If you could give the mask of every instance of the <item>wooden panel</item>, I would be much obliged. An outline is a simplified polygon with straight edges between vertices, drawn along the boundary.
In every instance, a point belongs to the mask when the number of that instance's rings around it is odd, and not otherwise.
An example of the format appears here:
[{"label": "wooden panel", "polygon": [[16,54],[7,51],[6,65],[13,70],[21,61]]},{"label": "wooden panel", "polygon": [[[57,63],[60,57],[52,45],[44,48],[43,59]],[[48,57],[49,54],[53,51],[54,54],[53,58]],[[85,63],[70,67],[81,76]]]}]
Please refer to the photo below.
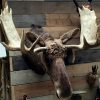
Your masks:
[{"label": "wooden panel", "polygon": [[[45,17],[45,15],[41,14],[34,14],[32,15],[13,15],[13,19],[16,27],[25,27],[23,28],[28,27],[29,27],[33,24],[42,25],[40,26],[45,26],[45,20],[46,22]],[[27,11],[26,10],[26,12],[27,12]]]},{"label": "wooden panel", "polygon": [[13,14],[17,15],[21,15],[19,14],[24,15],[30,15],[31,13],[31,15],[35,13],[42,13],[43,11],[43,2],[33,2],[29,1],[31,2],[27,2],[21,1],[23,2],[19,2],[15,1],[17,2],[9,2],[9,6],[12,8],[13,12]]},{"label": "wooden panel", "polygon": [[[19,70],[21,71],[17,71],[11,72],[11,85],[15,85],[24,84],[36,82],[38,82],[50,80],[48,75],[46,75],[42,76],[34,73],[34,71],[30,70]],[[21,76],[21,77],[20,78],[20,76]],[[15,79],[15,77],[16,77],[16,78]]]},{"label": "wooden panel", "polygon": [[[33,2],[35,1],[31,2],[33,1],[26,2],[28,1],[23,1],[19,2],[15,1],[16,2],[9,2],[10,7],[13,9],[13,14],[17,14],[18,16],[18,14],[23,15],[28,15],[32,14],[30,15],[37,13],[47,13],[45,14],[49,13],[53,14],[54,13],[76,13],[76,11],[75,6],[73,2]],[[95,2],[93,5],[97,13],[99,13],[100,9],[99,10],[100,4],[100,2]]]},{"label": "wooden panel", "polygon": [[8,67],[10,67],[10,71],[13,71],[13,66],[12,57],[9,57],[9,62],[10,66]]},{"label": "wooden panel", "polygon": [[75,27],[79,26],[80,22],[79,21],[79,16],[76,14],[46,14],[46,26],[77,26]]},{"label": "wooden panel", "polygon": [[14,87],[11,87],[11,100],[16,100],[15,96],[15,92]]},{"label": "wooden panel", "polygon": [[20,98],[24,95],[28,95],[29,98],[32,97],[46,95],[53,94],[54,90],[53,83],[52,85],[50,81],[44,81],[46,82],[36,83],[31,84],[19,85],[14,87],[15,91],[15,95],[18,100],[18,97],[20,97]]},{"label": "wooden panel", "polygon": [[27,99],[28,100],[59,100],[56,95],[46,95],[48,96],[43,96],[31,98]]},{"label": "wooden panel", "polygon": [[15,56],[21,56],[23,54],[21,52],[17,51],[9,51],[9,53],[10,57]]},{"label": "wooden panel", "polygon": [[[59,100],[56,95],[46,95],[48,96],[42,96],[34,97],[30,98],[29,95],[27,100]],[[93,89],[93,91],[88,90],[87,93],[83,94],[81,94],[81,95],[83,99],[84,100],[94,100],[95,95],[96,91],[96,89]],[[21,98],[19,99],[12,99],[15,100],[22,100],[23,96],[17,98]],[[66,100],[68,100],[67,98]]]},{"label": "wooden panel", "polygon": [[[27,95],[29,99],[30,98],[40,96],[54,94],[55,92],[53,84],[52,85],[51,81],[44,81],[46,82],[35,83],[22,85],[12,86],[14,89],[15,93],[15,97],[16,99],[20,98],[20,100],[22,96],[23,98],[23,95]],[[79,91],[83,90],[84,91],[85,90],[86,92],[88,87],[86,87],[87,85],[84,79],[82,78],[77,79],[79,80],[73,80],[72,83],[72,87],[74,91],[81,90]]]},{"label": "wooden panel", "polygon": [[[50,80],[48,76],[48,75],[41,76],[36,74],[31,70],[19,70],[21,71],[17,71],[11,72],[11,83],[12,85],[25,84],[30,83],[43,81]],[[76,79],[76,81],[80,78],[82,78],[86,76],[87,74],[87,73],[91,72],[91,69],[92,65],[96,65],[100,66],[100,62],[92,62],[94,63],[82,64],[70,65],[66,67],[68,69],[66,71],[68,72],[69,76],[73,82],[73,79],[75,81]],[[98,69],[98,73],[100,73],[100,69]],[[85,78],[84,81],[85,83]],[[27,78],[28,76],[28,80]]]},{"label": "wooden panel", "polygon": [[93,50],[95,49],[83,50],[81,50],[76,52],[76,58],[75,63],[85,63],[97,61],[100,61],[100,48],[98,49]]},{"label": "wooden panel", "polygon": [[[73,2],[55,2],[57,1],[49,2],[41,2],[43,1],[39,2],[35,2],[31,0],[29,1],[22,1],[18,0],[20,1],[9,1],[9,4],[10,6],[13,10],[13,16],[14,22],[17,28],[18,27],[30,27],[31,24],[38,24],[44,26],[61,26],[74,25],[78,26],[79,24],[79,18],[76,11],[75,6]],[[100,17],[99,11],[100,13],[99,5],[100,7],[100,2],[97,2],[97,1],[93,3],[93,5],[97,15],[99,15],[98,18],[99,16],[99,23],[100,21]]]},{"label": "wooden panel", "polygon": [[[66,3],[68,2],[59,2],[61,3],[57,2],[30,2],[32,1],[28,2],[24,2],[26,1],[20,2],[20,3],[16,1],[17,2],[9,2],[9,6],[13,9],[13,14],[16,14],[14,15],[19,14],[23,15],[27,14],[28,15],[38,13],[70,13],[71,8],[75,7],[74,6],[74,4],[69,2],[69,4]],[[72,10],[72,12],[75,12],[75,10]]]},{"label": "wooden panel", "polygon": [[[71,84],[74,91],[76,91],[80,89],[80,90],[85,90],[85,89],[88,89],[89,87],[86,81],[86,78],[85,75],[83,76],[81,74],[79,74],[78,75],[75,73],[75,75],[72,77],[69,78],[71,82]],[[28,79],[27,80],[21,79],[24,80],[22,85],[22,81],[20,81],[21,83],[21,86],[20,83],[17,82],[16,80],[16,84],[14,84],[12,83],[12,86],[14,86],[15,85],[15,87],[19,87],[19,86],[21,87],[22,86],[26,85],[27,86],[29,83],[27,84],[25,83],[25,81],[29,82],[34,85],[34,84],[40,84],[43,83],[44,85],[41,86],[44,87],[47,86],[48,84],[52,84],[51,81],[44,81],[42,82],[42,81],[40,81],[40,80],[43,80],[43,79],[40,79],[37,77],[37,80],[34,80],[34,76],[33,79],[31,78],[33,81],[39,81],[39,83],[36,82],[36,83],[34,82],[34,83],[31,83],[31,81],[30,80],[28,81]],[[98,83],[96,83],[96,87]],[[49,82],[49,83],[46,83],[46,82]],[[41,88],[40,91],[42,91]],[[39,89],[39,86],[38,89]],[[78,73],[78,72],[77,72]],[[22,76],[23,77],[23,76]],[[28,78],[28,77],[27,78]],[[17,78],[18,79],[18,78]],[[26,79],[26,78],[25,78]],[[36,79],[36,78],[35,78]],[[39,79],[39,80],[38,79]],[[19,88],[20,89],[20,88]],[[38,96],[39,96],[39,95]]]},{"label": "wooden panel", "polygon": [[[43,26],[44,26],[48,27],[46,26],[53,27],[63,27],[72,26],[76,26],[76,27],[80,25],[79,18],[78,14],[77,13],[75,14],[40,14],[26,15],[13,15],[13,19],[16,27],[20,27],[24,28],[22,27],[26,28],[31,26],[31,24],[35,24]],[[99,25],[100,21],[100,14],[97,14],[97,22]]]},{"label": "wooden panel", "polygon": [[21,56],[16,56],[15,58],[14,56],[12,60],[13,64],[13,70],[15,71],[24,69],[25,70],[29,69],[29,65],[28,67],[24,60]]},{"label": "wooden panel", "polygon": [[[87,50],[79,51],[76,52],[76,56],[75,63],[73,64],[77,64],[86,63],[100,61],[100,50],[99,49],[95,50],[97,49],[91,49]],[[13,66],[14,64],[13,68],[15,71],[22,70],[24,70],[29,69],[29,68],[25,62],[24,61],[22,57],[20,56],[15,56],[17,57],[13,57]],[[71,61],[66,59],[65,62],[67,62],[67,65],[72,64]]]}]

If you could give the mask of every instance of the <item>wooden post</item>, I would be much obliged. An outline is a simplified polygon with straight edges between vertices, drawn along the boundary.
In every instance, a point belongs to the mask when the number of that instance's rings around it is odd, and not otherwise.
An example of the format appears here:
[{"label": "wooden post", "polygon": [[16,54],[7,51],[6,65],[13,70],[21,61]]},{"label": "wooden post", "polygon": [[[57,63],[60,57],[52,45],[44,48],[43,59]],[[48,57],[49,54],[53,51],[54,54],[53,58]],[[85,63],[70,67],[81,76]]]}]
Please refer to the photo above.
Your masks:
[{"label": "wooden post", "polygon": [[5,60],[3,59],[2,59],[2,68],[1,72],[2,78],[2,96],[4,100],[6,100],[6,88],[5,85],[6,87],[5,74],[5,66],[6,68],[5,64]]},{"label": "wooden post", "polygon": [[2,95],[2,60],[0,58],[0,99]]}]

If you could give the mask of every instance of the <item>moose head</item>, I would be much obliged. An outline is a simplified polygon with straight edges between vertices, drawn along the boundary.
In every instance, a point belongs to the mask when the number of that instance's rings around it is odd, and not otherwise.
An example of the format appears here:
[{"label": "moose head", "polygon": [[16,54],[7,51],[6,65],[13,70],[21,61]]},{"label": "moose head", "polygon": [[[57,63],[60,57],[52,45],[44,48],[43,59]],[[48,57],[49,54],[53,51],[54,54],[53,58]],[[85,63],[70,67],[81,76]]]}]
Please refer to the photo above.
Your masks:
[{"label": "moose head", "polygon": [[[28,31],[25,35],[24,32],[21,40],[15,28],[14,24],[12,20],[12,16],[11,9],[9,12],[8,7],[8,6],[4,9],[0,16],[1,22],[2,22],[1,25],[3,28],[8,41],[8,44],[3,43],[3,44],[7,49],[14,50],[21,50],[22,53],[24,58],[28,63],[28,64],[36,73],[41,74],[48,73],[55,87],[56,91],[57,94],[59,98],[63,98],[71,96],[72,92],[73,92],[70,81],[68,75],[67,71],[66,71],[64,59],[67,55],[66,54],[68,48],[74,48],[83,49],[88,43],[88,47],[97,45],[98,39],[98,34],[97,29],[98,27],[96,21],[96,16],[94,11],[91,6],[91,2],[86,5],[81,6],[75,1],[77,0],[73,0],[78,10],[79,15],[80,15],[81,29],[77,28],[71,30],[66,33],[65,33],[58,39],[53,38],[49,33],[44,32],[40,26],[34,26],[34,29],[29,32]],[[79,32],[80,29],[80,37],[79,44],[70,44],[69,46],[68,41],[71,39],[73,39],[73,36]],[[9,27],[9,23],[10,21],[10,25]]]},{"label": "moose head", "polygon": [[[69,79],[68,74],[66,70],[64,59],[67,55],[66,56],[67,48],[64,48],[61,41],[62,41],[63,37],[62,35],[60,38],[61,39],[56,39],[49,35],[51,34],[43,32],[42,33],[42,28],[37,27],[33,27],[35,28],[31,31],[26,33],[25,36],[23,33],[21,44],[21,50],[24,57],[24,59],[28,61],[28,65],[37,73],[40,74],[44,74],[46,72],[50,77],[55,87],[56,91],[57,94],[59,98],[63,97],[62,98],[70,96],[72,93],[72,89],[71,84]],[[77,33],[79,29],[77,28],[67,32],[71,34],[75,34]],[[66,38],[70,38],[70,36]],[[39,34],[41,35],[38,35]]]}]

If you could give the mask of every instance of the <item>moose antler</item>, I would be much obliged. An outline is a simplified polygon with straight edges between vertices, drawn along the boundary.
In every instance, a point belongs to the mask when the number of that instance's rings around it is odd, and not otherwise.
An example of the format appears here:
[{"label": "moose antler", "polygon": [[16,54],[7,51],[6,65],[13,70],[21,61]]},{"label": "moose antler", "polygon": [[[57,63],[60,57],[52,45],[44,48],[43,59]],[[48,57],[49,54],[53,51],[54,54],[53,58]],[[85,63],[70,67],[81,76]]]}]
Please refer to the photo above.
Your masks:
[{"label": "moose antler", "polygon": [[20,38],[18,32],[17,32],[14,24],[12,18],[12,9],[9,10],[8,6],[7,4],[2,12],[1,11],[0,20],[1,22],[0,23],[3,30],[5,36],[8,42],[8,44],[2,43],[5,47],[11,50],[20,50],[21,39]]},{"label": "moose antler", "polygon": [[96,16],[95,11],[91,9],[91,3],[89,3],[86,5],[82,5],[82,8],[80,7],[76,0],[73,0],[76,6],[77,7],[78,7],[79,14],[80,14],[81,28],[80,40],[80,44],[78,45],[62,45],[66,48],[76,48],[83,49],[83,48],[85,44],[85,39],[86,41],[89,45],[95,45],[97,41],[97,33],[98,35],[97,30],[98,27],[96,21]]},{"label": "moose antler", "polygon": [[[36,40],[32,43],[31,47],[27,48],[29,47],[26,47],[25,42],[25,37],[26,35],[25,36],[24,32],[23,30],[23,35],[21,41],[21,48],[22,52],[26,53],[24,52],[28,53],[27,52],[35,51],[33,52],[35,53],[46,50],[49,48],[47,47],[39,47],[35,48],[35,47],[40,40],[42,36],[41,35],[39,36],[33,33],[31,34],[35,37],[38,36]],[[27,34],[29,33],[25,33]]]},{"label": "moose antler", "polygon": [[[73,1],[75,4],[78,10],[80,15],[81,27],[80,42],[80,44],[78,45],[64,45],[64,44],[67,40],[68,39],[72,37],[71,36],[79,30],[80,29],[76,28],[77,29],[69,31],[72,33],[72,34],[66,39],[66,35],[67,37],[66,33],[58,40],[60,40],[59,42],[56,38],[55,40],[57,43],[61,45],[65,48],[76,48],[83,49],[83,48],[85,45],[85,39],[86,41],[89,45],[95,45],[97,41],[97,35],[98,37],[97,29],[98,27],[96,21],[96,15],[94,10],[91,10],[91,3],[87,3],[89,4],[87,5],[80,6],[77,2],[78,1],[74,0]],[[3,43],[3,45],[7,48],[11,50],[18,50],[22,49],[28,51],[28,52],[33,50],[33,48],[35,53],[36,52],[43,50],[45,50],[48,48],[46,47],[42,47],[36,48],[34,49],[34,48],[38,42],[40,39],[40,37],[37,38],[35,42],[34,42],[30,48],[27,48],[24,44],[24,42],[21,43],[21,40],[18,34],[18,32],[17,32],[12,19],[12,10],[10,9],[9,11],[8,6],[7,4],[6,6],[3,11],[2,11],[0,16],[1,24],[2,27],[4,31],[5,35],[6,39],[7,37],[8,43],[8,44]],[[25,39],[21,38],[23,39],[22,42]],[[65,36],[65,40],[64,38]]]}]

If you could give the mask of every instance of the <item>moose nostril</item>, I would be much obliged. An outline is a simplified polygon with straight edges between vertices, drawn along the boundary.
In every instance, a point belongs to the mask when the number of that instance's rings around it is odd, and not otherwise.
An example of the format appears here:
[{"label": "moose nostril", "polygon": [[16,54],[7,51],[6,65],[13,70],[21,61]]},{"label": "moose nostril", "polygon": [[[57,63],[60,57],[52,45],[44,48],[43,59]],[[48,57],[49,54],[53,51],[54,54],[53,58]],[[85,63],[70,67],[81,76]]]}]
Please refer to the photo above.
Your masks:
[{"label": "moose nostril", "polygon": [[61,93],[60,89],[57,89],[56,93],[58,98],[60,97]]},{"label": "moose nostril", "polygon": [[57,89],[57,90],[56,94],[58,98],[65,98],[71,96],[72,92],[70,88],[68,89],[63,90]]}]

